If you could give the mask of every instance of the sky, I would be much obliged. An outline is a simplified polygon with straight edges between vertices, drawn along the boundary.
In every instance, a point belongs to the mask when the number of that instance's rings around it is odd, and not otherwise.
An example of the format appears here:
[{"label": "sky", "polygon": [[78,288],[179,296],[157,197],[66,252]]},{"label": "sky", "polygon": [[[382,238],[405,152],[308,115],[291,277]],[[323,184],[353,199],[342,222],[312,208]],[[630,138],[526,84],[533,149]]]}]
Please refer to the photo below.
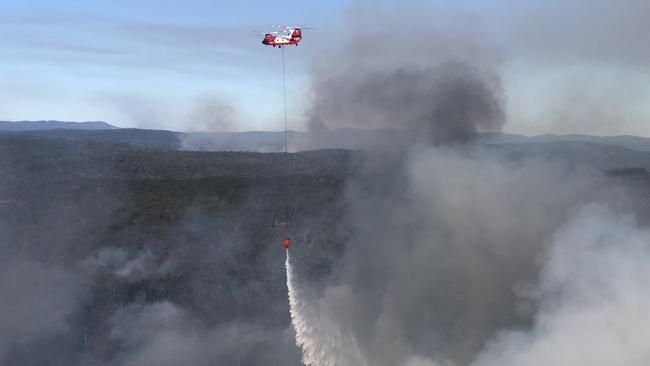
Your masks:
[{"label": "sky", "polygon": [[[650,67],[650,52],[640,40],[650,30],[643,18],[650,10],[643,0],[572,0],[565,2],[494,0],[443,0],[400,2],[339,0],[282,4],[265,1],[236,2],[192,0],[124,1],[27,0],[0,4],[0,120],[29,120],[106,121],[118,126],[180,130],[224,129],[233,130],[279,130],[282,126],[282,62],[280,50],[262,46],[257,31],[266,31],[269,24],[306,24],[317,29],[306,31],[300,47],[286,49],[287,83],[290,128],[303,130],[310,97],[311,68],[322,54],[342,41],[346,26],[367,15],[358,9],[406,7],[402,21],[415,13],[419,22],[438,21],[442,15],[465,13],[472,22],[441,29],[446,33],[469,27],[477,34],[485,33],[485,44],[498,50],[500,61],[498,66],[506,99],[506,131],[527,134],[562,133],[588,133],[600,135],[634,134],[650,137]],[[205,110],[222,112],[226,121],[218,126],[193,123],[196,116]],[[381,16],[359,21],[381,24],[390,9]],[[417,22],[408,25],[417,30]]]},{"label": "sky", "polygon": [[[289,7],[278,14],[270,11],[268,2],[172,1],[29,1],[1,4],[0,27],[0,65],[2,93],[0,104],[0,120],[56,119],[61,120],[103,120],[125,127],[182,129],[184,119],[189,118],[196,100],[207,96],[224,99],[246,113],[241,117],[243,130],[273,128],[279,117],[281,54],[261,46],[261,37],[254,30],[266,31],[268,24],[312,23],[335,11],[341,4],[335,1],[301,7]],[[286,66],[297,69],[287,74],[291,88],[304,82],[306,57],[295,51]]]}]

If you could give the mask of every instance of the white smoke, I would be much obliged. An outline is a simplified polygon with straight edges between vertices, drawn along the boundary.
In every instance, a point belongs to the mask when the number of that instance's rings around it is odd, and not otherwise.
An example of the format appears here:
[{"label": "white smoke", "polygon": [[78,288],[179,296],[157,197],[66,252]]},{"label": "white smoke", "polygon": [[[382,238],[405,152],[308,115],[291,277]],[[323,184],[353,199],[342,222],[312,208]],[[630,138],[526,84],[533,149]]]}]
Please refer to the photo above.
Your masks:
[{"label": "white smoke", "polygon": [[514,331],[503,333],[476,359],[475,366],[498,366],[521,365],[533,366],[552,365],[565,366],[575,365],[612,366],[617,365],[638,366],[650,364],[650,292],[647,287],[650,282],[650,230],[640,228],[632,215],[620,215],[601,205],[592,204],[582,208],[556,233],[553,246],[543,271],[537,296],[541,305],[534,327],[528,332]]},{"label": "white smoke", "polygon": [[[631,199],[597,171],[576,171],[561,163],[533,159],[511,160],[481,148],[476,150],[428,149],[412,151],[403,164],[403,172],[393,170],[394,182],[372,180],[377,176],[386,176],[382,170],[362,182],[372,181],[375,188],[350,189],[353,200],[355,235],[346,255],[347,265],[336,270],[337,279],[316,302],[291,304],[304,324],[294,323],[299,341],[307,356],[326,351],[336,352],[337,335],[349,335],[342,344],[353,344],[369,365],[450,366],[633,365],[650,365],[650,316],[645,309],[650,308],[650,266],[650,229],[640,228],[631,214],[638,205],[624,203]],[[305,356],[308,365],[331,365]]]},{"label": "white smoke", "polygon": [[368,365],[357,349],[355,339],[348,334],[342,333],[338,326],[328,318],[326,309],[316,307],[307,300],[305,295],[301,292],[291,265],[289,252],[288,250],[285,264],[286,268],[288,293],[291,319],[296,336],[296,345],[302,349],[302,362],[308,366],[362,366]]},{"label": "white smoke", "polygon": [[7,358],[15,349],[26,346],[33,342],[65,334],[70,330],[70,319],[78,309],[78,303],[85,289],[86,281],[69,269],[29,260],[15,263],[4,264],[0,269],[0,365],[12,364]]}]

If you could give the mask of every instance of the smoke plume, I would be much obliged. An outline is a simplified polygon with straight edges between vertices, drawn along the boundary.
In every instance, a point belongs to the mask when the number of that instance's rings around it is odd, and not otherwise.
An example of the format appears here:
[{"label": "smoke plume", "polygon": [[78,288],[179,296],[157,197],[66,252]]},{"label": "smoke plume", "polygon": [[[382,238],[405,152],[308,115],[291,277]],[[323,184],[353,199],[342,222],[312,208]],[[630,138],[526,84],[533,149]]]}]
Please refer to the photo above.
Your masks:
[{"label": "smoke plume", "polygon": [[[639,228],[633,217],[643,211],[635,196],[591,166],[572,167],[567,156],[534,158],[508,153],[508,147],[480,148],[469,144],[478,131],[498,131],[505,124],[505,95],[500,78],[506,53],[481,25],[459,13],[443,12],[447,18],[422,21],[425,5],[415,9],[360,6],[344,24],[346,39],[318,57],[312,68],[311,104],[307,110],[307,120],[322,120],[330,127],[394,128],[414,131],[416,145],[403,146],[403,155],[377,157],[349,182],[346,198],[349,204],[348,219],[352,233],[344,254],[320,294],[306,300],[311,306],[311,330],[318,324],[332,324],[339,328],[320,334],[328,339],[311,338],[325,344],[310,344],[308,349],[324,349],[337,339],[329,334],[351,334],[359,358],[372,365],[451,366],[541,365],[545,364],[572,365],[586,363],[605,365],[643,364],[648,350],[640,341],[650,329],[639,311],[648,305],[640,285],[648,279],[641,263],[650,259],[646,229]],[[568,47],[548,50],[555,57],[574,52]],[[352,365],[360,363],[339,352],[339,364]],[[521,38],[534,36],[521,22],[511,26],[521,29]],[[521,44],[506,44],[509,52],[522,51]],[[573,98],[562,103],[574,103],[573,111],[585,107]],[[543,42],[537,51],[553,46]],[[602,347],[592,353],[589,344]],[[518,19],[532,21],[530,14]],[[308,360],[307,364],[322,365],[317,361]]]},{"label": "smoke plume", "polygon": [[[628,218],[619,219],[616,212],[631,209],[620,202],[629,202],[619,190],[604,184],[597,171],[572,172],[565,164],[528,159],[514,161],[497,153],[477,148],[427,149],[412,151],[403,161],[403,169],[381,168],[367,172],[349,188],[348,197],[353,204],[350,218],[354,233],[340,267],[318,302],[318,309],[343,331],[354,334],[360,353],[372,365],[493,365],[546,364],[542,355],[555,354],[560,365],[570,365],[581,359],[597,360],[596,356],[584,358],[564,349],[569,344],[579,346],[589,331],[576,331],[573,325],[604,331],[602,342],[616,337],[616,330],[603,330],[599,316],[608,309],[621,312],[612,315],[612,323],[633,337],[650,329],[637,323],[638,317],[623,316],[632,309],[645,307],[646,299],[635,294],[646,273],[633,259],[649,259],[645,229],[635,234],[633,221]],[[627,346],[613,343],[611,351],[617,361],[628,360]],[[565,322],[574,315],[581,318]]]},{"label": "smoke plume", "polygon": [[346,74],[318,83],[315,87],[313,113],[324,118],[328,121],[342,121],[354,125],[379,128],[404,128],[416,131],[425,142],[444,143],[463,142],[472,138],[477,132],[495,130],[499,130],[504,122],[504,117],[498,85],[492,85],[486,77],[477,69],[462,61],[452,60],[433,67],[421,68],[403,68],[385,71],[377,71],[356,79]]},{"label": "smoke plume", "polygon": [[480,355],[474,365],[479,366],[508,365],[573,365],[577,364],[642,366],[647,362],[650,349],[645,340],[650,330],[650,320],[645,310],[650,304],[650,296],[645,288],[650,276],[646,263],[650,256],[650,229],[640,227],[634,215],[616,213],[605,206],[592,204],[576,209],[569,220],[555,233],[538,283],[531,295],[540,306],[533,326],[527,330],[510,330],[498,335]]},{"label": "smoke plume", "polygon": [[203,93],[194,99],[189,113],[188,114],[184,130],[191,132],[228,132],[233,130],[236,126],[238,117],[236,109],[232,103],[217,95],[210,93]]},{"label": "smoke plume", "polygon": [[[360,13],[344,25],[346,37],[331,50],[318,56],[312,68],[311,83],[311,103],[307,111],[308,125],[321,120],[331,127],[342,127],[407,129],[416,133],[421,142],[443,144],[469,141],[477,132],[499,130],[505,122],[503,107],[505,99],[498,74],[499,54],[479,42],[474,34],[465,31],[452,35],[426,21],[415,11],[377,8]],[[377,19],[381,19],[380,24],[375,24]]]}]

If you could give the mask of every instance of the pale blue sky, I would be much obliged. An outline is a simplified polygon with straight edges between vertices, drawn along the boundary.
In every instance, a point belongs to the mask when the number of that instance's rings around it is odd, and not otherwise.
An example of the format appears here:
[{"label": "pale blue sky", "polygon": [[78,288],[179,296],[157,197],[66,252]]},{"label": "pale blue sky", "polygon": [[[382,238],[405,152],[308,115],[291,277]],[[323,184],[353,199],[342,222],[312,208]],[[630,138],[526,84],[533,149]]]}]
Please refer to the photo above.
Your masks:
[{"label": "pale blue sky", "polygon": [[[207,94],[225,98],[240,109],[241,129],[273,128],[278,117],[278,70],[280,66],[280,53],[261,46],[261,36],[254,35],[253,30],[266,30],[268,24],[317,23],[340,12],[343,5],[339,0],[283,6],[280,12],[272,10],[273,5],[267,1],[190,1],[168,0],[147,1],[105,0],[81,1],[28,0],[0,4],[0,87],[3,91],[0,101],[0,119],[9,120],[28,119],[105,120],[124,126],[138,126],[154,128],[182,128],[193,100],[199,96]],[[307,42],[287,60],[292,69],[288,76],[291,89],[304,83],[309,47]]]},{"label": "pale blue sky", "polygon": [[[261,46],[261,37],[252,35],[254,29],[265,30],[268,24],[306,23],[318,28],[307,32],[300,47],[287,49],[288,84],[290,99],[289,124],[297,130],[302,127],[309,83],[309,67],[322,46],[316,41],[340,31],[341,18],[350,21],[350,8],[360,3],[373,6],[389,1],[363,1],[343,0],[292,2],[177,0],[85,0],[26,0],[3,2],[0,6],[0,120],[50,119],[69,120],[103,120],[125,127],[187,129],[197,100],[222,99],[236,108],[236,130],[279,129],[281,125],[281,62],[279,50]],[[429,4],[433,19],[449,9],[473,13],[476,21],[489,31],[490,43],[499,46],[507,59],[502,68],[509,118],[506,129],[513,132],[536,133],[570,132],[650,135],[648,106],[650,101],[647,45],[634,44],[633,39],[649,33],[645,22],[628,19],[650,9],[640,0],[574,0],[548,5],[546,1],[447,0],[425,1],[416,0],[399,4]],[[585,102],[577,107],[564,97],[567,90],[576,103]],[[630,10],[613,4],[629,4]]]}]

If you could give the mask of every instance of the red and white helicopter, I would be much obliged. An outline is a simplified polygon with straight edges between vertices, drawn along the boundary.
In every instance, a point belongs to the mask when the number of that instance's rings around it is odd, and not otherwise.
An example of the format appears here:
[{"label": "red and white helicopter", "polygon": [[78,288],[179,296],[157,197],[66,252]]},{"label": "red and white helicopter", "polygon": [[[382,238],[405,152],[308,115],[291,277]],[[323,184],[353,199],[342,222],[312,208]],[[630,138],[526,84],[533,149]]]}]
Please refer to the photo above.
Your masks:
[{"label": "red and white helicopter", "polygon": [[280,29],[277,31],[275,31],[264,34],[264,39],[262,40],[262,44],[275,47],[277,46],[280,47],[288,45],[293,45],[298,46],[298,45],[302,39],[302,29],[314,29],[312,28],[305,28],[304,25],[298,26],[290,26],[274,25],[270,27]]}]

